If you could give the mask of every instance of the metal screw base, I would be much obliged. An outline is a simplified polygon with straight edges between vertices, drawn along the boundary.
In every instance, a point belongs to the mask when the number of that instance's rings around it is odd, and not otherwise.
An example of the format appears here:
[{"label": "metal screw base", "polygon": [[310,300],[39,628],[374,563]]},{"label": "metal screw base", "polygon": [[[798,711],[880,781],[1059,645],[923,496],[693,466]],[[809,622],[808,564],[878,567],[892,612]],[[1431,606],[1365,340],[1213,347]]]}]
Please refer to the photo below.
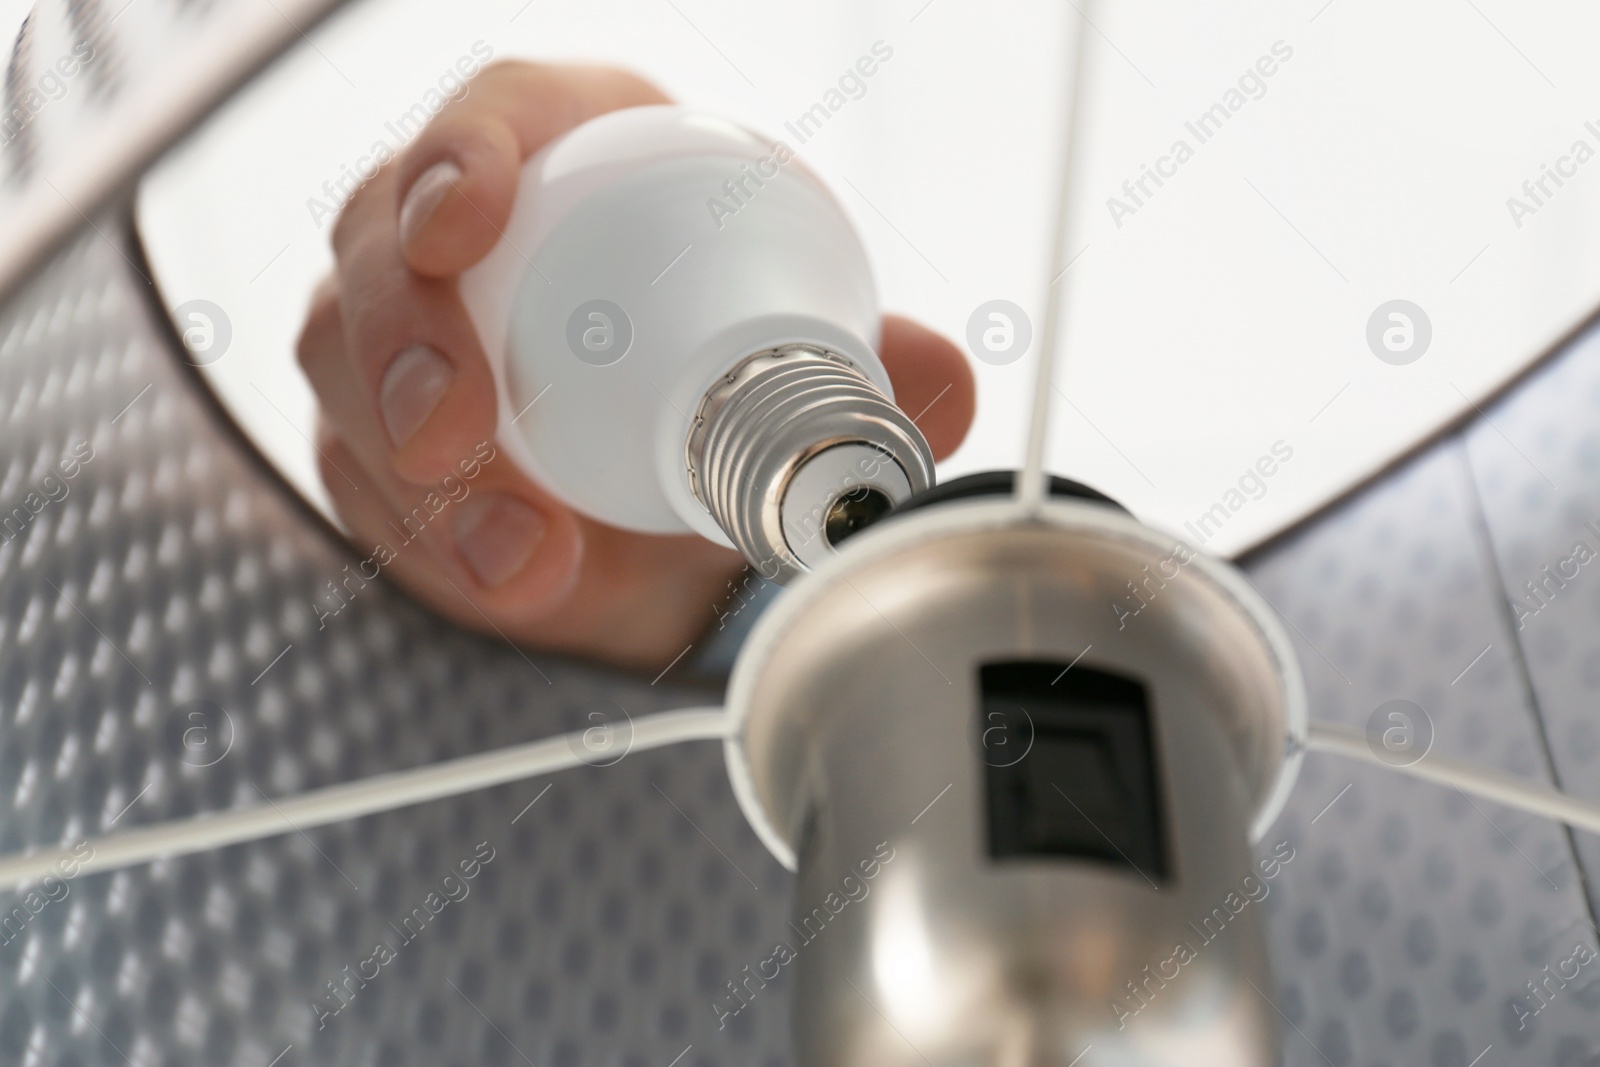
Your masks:
[{"label": "metal screw base", "polygon": [[852,362],[837,354],[806,345],[790,345],[759,353],[743,361],[708,390],[698,408],[686,442],[685,456],[693,492],[760,575],[784,582],[823,560],[833,549],[825,533],[828,511],[843,497],[875,490],[896,503],[932,484],[934,471],[932,455],[920,431]]}]

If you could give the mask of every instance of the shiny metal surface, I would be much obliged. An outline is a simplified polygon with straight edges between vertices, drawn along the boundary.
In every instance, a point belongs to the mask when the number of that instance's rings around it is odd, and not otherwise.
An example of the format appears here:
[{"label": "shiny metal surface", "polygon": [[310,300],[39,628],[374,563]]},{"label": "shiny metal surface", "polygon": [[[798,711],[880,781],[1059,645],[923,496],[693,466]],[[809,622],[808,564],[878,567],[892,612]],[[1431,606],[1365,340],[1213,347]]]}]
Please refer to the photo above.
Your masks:
[{"label": "shiny metal surface", "polygon": [[[832,552],[823,531],[829,510],[841,496],[874,488],[894,503],[928,487],[934,478],[933,457],[920,431],[854,364],[836,354],[805,345],[789,345],[750,357],[727,374],[701,401],[684,446],[692,490],[756,570],[768,580],[788,581]],[[847,453],[840,447],[855,445],[872,451],[866,458]]]},{"label": "shiny metal surface", "polygon": [[[730,774],[753,825],[799,873],[789,945],[796,974],[797,1060],[808,1067],[899,1064],[1268,1064],[1278,1062],[1278,1017],[1259,991],[1270,988],[1260,899],[1268,867],[1251,856],[1251,824],[1269,824],[1299,761],[1290,741],[1304,730],[1304,699],[1291,647],[1267,608],[1227,569],[1104,506],[1052,501],[1037,522],[1023,522],[1013,501],[989,499],[933,506],[874,528],[796,586],[757,628],[733,677],[728,704],[738,732],[728,743]],[[984,772],[1000,751],[979,727],[978,665],[1016,658],[1040,659],[1137,678],[1147,688],[1171,869],[1166,879],[1074,858],[992,860],[985,845]],[[1145,583],[1148,600],[1132,600],[1132,581]]]},{"label": "shiny metal surface", "polygon": [[865,504],[873,493],[884,510],[910,497],[916,490],[902,467],[877,446],[856,442],[845,442],[829,446],[802,462],[790,477],[780,504],[779,520],[788,546],[799,563],[808,568],[821,565],[836,548],[838,540],[833,531],[833,516],[854,502]]}]

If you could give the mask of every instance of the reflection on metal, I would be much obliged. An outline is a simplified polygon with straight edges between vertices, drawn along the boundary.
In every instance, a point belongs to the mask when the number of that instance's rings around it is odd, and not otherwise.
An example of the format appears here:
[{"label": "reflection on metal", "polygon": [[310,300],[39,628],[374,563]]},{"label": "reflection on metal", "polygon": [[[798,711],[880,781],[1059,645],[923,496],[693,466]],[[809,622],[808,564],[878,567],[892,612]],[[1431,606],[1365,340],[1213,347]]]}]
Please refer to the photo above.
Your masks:
[{"label": "reflection on metal", "polygon": [[[1279,1059],[1278,1016],[1260,991],[1272,990],[1263,935],[1264,872],[1250,851],[1292,786],[1307,722],[1298,665],[1270,609],[1225,565],[1197,555],[1103,504],[1052,501],[1030,519],[1011,497],[949,502],[910,512],[865,532],[817,571],[798,580],[754,632],[730,686],[729,770],[745,812],[776,854],[799,872],[793,916],[796,1040],[801,1065],[1068,1064],[1092,1045],[1092,1063],[1267,1065]],[[1165,876],[1135,864],[1061,854],[991,856],[984,782],[997,761],[980,712],[980,668],[1007,661],[1040,661],[1139,682],[1148,704],[1156,800],[1165,827]],[[1038,738],[1014,769],[1048,773],[1090,764],[1049,763],[1048,728],[1035,710]],[[1083,801],[1044,818],[1088,816],[1091,773],[1048,782]],[[1118,611],[1132,581],[1144,592],[1140,612]]]}]

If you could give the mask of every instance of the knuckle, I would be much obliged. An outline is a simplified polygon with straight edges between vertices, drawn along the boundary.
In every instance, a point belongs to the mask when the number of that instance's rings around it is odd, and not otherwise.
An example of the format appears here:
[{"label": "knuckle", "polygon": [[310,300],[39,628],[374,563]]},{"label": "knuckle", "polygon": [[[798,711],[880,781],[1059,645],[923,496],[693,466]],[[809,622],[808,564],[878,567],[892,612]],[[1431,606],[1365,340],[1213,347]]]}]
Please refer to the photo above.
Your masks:
[{"label": "knuckle", "polygon": [[475,85],[496,88],[511,84],[520,84],[530,77],[538,77],[541,73],[549,70],[548,65],[524,60],[498,59],[483,67],[473,80]]},{"label": "knuckle", "polygon": [[303,370],[308,370],[337,347],[341,328],[337,291],[325,282],[318,287],[296,342],[295,350],[297,361]]},{"label": "knuckle", "polygon": [[331,488],[342,486],[342,482],[338,481],[338,467],[332,455],[345,451],[343,441],[331,427],[325,415],[319,415],[317,428],[314,433],[317,455],[317,469],[322,480]]},{"label": "knuckle", "polygon": [[336,217],[330,237],[330,243],[337,256],[349,247],[354,213],[352,209],[356,200],[360,195],[360,189],[344,206]]},{"label": "knuckle", "polygon": [[336,259],[343,260],[365,239],[370,236],[376,221],[382,215],[380,194],[392,193],[395,170],[392,161],[385,161],[369,179],[363,182],[353,191],[334,220],[330,240]]},{"label": "knuckle", "polygon": [[350,247],[354,239],[359,215],[358,207],[363,199],[366,185],[356,190],[340,211],[334,222],[330,240],[332,247],[337,255],[341,255]]},{"label": "knuckle", "polygon": [[634,71],[620,67],[606,66],[599,69],[605,76],[614,81],[621,95],[628,99],[660,103],[669,102],[669,97],[653,82]]}]

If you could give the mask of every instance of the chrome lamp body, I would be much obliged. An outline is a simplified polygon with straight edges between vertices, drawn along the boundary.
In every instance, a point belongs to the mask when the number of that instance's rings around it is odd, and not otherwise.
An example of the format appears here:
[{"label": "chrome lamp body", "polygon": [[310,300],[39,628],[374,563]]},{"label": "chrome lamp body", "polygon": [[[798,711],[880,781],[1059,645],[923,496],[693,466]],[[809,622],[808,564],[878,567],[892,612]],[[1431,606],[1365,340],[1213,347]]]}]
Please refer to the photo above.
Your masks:
[{"label": "chrome lamp body", "polygon": [[789,590],[753,632],[730,684],[729,772],[746,813],[774,854],[799,873],[785,962],[794,969],[797,1061],[807,1067],[978,1067],[987,1065],[1265,1067],[1280,1058],[1260,899],[1270,863],[1252,852],[1291,787],[1306,723],[1303,686],[1291,648],[1267,606],[1235,572],[1102,503],[1054,499],[1029,516],[1006,495],[915,508],[869,529]]}]

